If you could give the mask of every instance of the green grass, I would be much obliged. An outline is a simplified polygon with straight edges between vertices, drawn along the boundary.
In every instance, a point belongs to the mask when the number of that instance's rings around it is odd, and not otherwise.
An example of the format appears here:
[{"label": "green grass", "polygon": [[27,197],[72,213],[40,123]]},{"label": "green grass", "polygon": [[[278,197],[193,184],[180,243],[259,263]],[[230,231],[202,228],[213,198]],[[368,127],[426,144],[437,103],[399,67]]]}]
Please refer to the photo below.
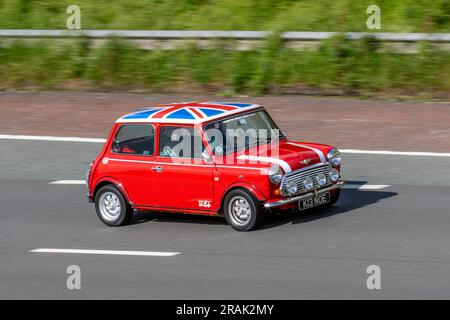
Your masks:
[{"label": "green grass", "polygon": [[0,0],[0,28],[64,29],[66,25],[66,8],[74,3],[81,7],[81,23],[83,29],[179,29],[260,30],[327,31],[366,31],[367,7],[372,4],[380,5],[382,17],[382,31],[389,32],[450,32],[450,2],[446,0],[378,0],[365,1],[357,0],[157,0],[96,0]]},{"label": "green grass", "polygon": [[218,43],[216,48],[209,50],[199,50],[192,47],[183,50],[151,51],[140,50],[119,39],[112,39],[103,47],[90,50],[83,38],[76,43],[64,45],[46,44],[28,44],[17,42],[9,46],[0,47],[0,88],[29,88],[46,89],[70,87],[74,84],[82,89],[139,89],[151,91],[192,91],[219,93],[247,93],[251,94],[278,93],[288,91],[303,93],[311,89],[332,92],[340,91],[353,94],[372,95],[387,92],[424,96],[443,95],[448,97],[450,90],[450,53],[433,50],[424,44],[417,55],[384,53],[377,49],[378,42],[368,39],[350,41],[339,37],[323,42],[319,50],[306,52],[292,50],[280,46],[278,38],[267,39],[266,45],[262,50],[241,52],[224,49],[225,43]]},{"label": "green grass", "polygon": [[[164,51],[143,51],[114,38],[101,48],[91,48],[83,38],[71,43],[40,42],[35,44],[16,42],[7,45],[0,40],[0,89],[17,88],[51,89],[56,88],[106,89],[110,88],[158,91],[193,91],[219,93],[226,93],[339,92],[367,95],[402,94],[448,97],[450,90],[450,53],[433,50],[424,44],[418,54],[405,54],[385,53],[378,49],[379,44],[374,40],[349,41],[338,37],[323,42],[317,51],[295,51],[281,46],[278,36],[272,36],[262,50],[241,52],[225,49],[232,41],[217,42],[215,49],[199,50],[193,47]],[[446,0],[369,0],[183,0],[97,0],[0,0],[0,28],[64,29],[66,25],[66,7],[75,3],[81,7],[81,29],[189,29],[300,31],[366,31],[366,8],[373,3],[381,7],[382,32],[450,32],[450,2]]]}]

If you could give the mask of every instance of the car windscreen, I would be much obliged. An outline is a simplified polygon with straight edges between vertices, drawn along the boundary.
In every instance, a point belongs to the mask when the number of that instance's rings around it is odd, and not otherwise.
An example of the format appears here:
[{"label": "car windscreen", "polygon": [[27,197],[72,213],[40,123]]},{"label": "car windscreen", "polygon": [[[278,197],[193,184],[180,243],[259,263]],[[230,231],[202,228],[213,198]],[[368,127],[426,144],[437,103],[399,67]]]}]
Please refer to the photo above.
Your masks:
[{"label": "car windscreen", "polygon": [[250,147],[267,143],[282,136],[277,126],[266,111],[262,110],[217,121],[206,125],[205,132],[209,143],[215,154],[220,155],[243,150]]}]

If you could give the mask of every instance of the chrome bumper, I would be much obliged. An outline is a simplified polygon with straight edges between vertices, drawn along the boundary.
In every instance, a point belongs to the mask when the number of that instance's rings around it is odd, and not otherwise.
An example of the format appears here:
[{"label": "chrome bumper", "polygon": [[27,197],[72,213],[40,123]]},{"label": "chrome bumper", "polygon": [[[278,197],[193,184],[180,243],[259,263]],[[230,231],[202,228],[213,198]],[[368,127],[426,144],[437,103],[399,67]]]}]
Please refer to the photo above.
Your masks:
[{"label": "chrome bumper", "polygon": [[[315,192],[311,192],[298,196],[293,197],[274,202],[268,202],[264,204],[265,209],[266,208],[272,208],[280,206],[297,201],[304,200],[309,198],[315,196]],[[328,187],[318,190],[317,189],[317,194],[321,194],[327,192],[337,189],[341,188],[344,184],[343,180],[338,182]]]}]

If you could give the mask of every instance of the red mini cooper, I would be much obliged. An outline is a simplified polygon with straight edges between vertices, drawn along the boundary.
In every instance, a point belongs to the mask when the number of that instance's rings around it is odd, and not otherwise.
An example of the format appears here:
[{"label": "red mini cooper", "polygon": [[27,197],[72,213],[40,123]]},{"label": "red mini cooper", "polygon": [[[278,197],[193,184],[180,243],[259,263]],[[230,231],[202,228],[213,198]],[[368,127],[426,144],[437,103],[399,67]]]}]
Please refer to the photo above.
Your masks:
[{"label": "red mini cooper", "polygon": [[279,129],[265,109],[258,105],[246,103],[202,102],[183,102],[140,109],[117,120],[102,151],[92,163],[87,179],[89,201],[94,202],[98,216],[107,226],[118,226],[126,224],[131,218],[134,210],[147,210],[212,215],[224,215],[228,224],[238,231],[252,230],[260,226],[266,212],[276,210],[302,210],[318,206],[331,206],[338,200],[343,183],[340,177],[341,158],[337,149],[327,145],[313,143],[290,141]]}]

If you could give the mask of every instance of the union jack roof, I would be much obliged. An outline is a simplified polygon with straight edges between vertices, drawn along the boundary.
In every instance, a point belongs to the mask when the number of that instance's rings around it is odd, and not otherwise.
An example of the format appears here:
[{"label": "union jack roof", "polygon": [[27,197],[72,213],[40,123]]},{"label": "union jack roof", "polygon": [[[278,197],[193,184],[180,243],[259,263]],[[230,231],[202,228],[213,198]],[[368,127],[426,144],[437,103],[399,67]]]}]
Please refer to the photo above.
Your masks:
[{"label": "union jack roof", "polygon": [[185,102],[160,105],[153,107],[142,108],[132,113],[119,118],[116,122],[142,122],[185,123],[193,123],[191,124],[202,123],[214,119],[253,109],[260,107],[260,105],[247,103],[225,102],[206,102],[199,101],[195,102]]}]

